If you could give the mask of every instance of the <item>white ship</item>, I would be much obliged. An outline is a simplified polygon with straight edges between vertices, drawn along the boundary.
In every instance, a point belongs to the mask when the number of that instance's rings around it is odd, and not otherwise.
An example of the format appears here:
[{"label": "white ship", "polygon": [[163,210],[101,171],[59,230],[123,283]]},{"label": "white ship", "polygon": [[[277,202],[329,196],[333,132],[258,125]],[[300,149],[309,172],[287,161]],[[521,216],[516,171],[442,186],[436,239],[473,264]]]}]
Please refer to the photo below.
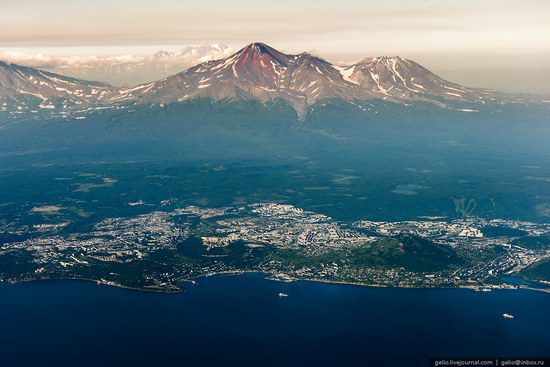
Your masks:
[{"label": "white ship", "polygon": [[278,294],[280,298],[281,297],[286,297],[290,296],[286,293],[285,293],[282,292]]},{"label": "white ship", "polygon": [[503,315],[504,318],[512,319],[515,317],[511,314],[505,313]]}]

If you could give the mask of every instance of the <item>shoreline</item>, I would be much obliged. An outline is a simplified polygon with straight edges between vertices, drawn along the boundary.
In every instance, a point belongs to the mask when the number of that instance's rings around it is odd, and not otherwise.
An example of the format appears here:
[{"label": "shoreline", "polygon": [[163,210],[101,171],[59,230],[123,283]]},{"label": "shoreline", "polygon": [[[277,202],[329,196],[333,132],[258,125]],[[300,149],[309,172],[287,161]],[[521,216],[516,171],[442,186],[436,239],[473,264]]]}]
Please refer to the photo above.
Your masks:
[{"label": "shoreline", "polygon": [[[322,283],[332,284],[347,285],[362,287],[378,288],[399,289],[465,289],[475,291],[480,288],[483,286],[464,285],[452,286],[436,286],[432,287],[426,286],[425,287],[419,286],[390,286],[378,284],[369,284],[358,282],[347,281],[329,280],[314,278],[309,278],[288,280],[284,280],[273,278],[265,278],[268,280],[284,282],[291,282],[302,281]],[[496,287],[488,287],[489,291],[498,290],[523,290],[540,291],[546,293],[550,293],[550,288],[538,288],[526,286],[517,286],[517,288],[494,286]]]},{"label": "shoreline", "polygon": [[[172,290],[151,287],[134,287],[102,279],[80,278],[75,277],[65,278],[24,279],[15,281],[11,280],[0,280],[0,284],[5,283],[14,285],[20,283],[27,283],[52,280],[57,281],[77,281],[92,282],[98,285],[105,285],[126,290],[143,292],[167,294],[178,294],[186,291],[180,284],[187,283],[198,284],[198,279],[218,276],[236,276],[250,274],[255,274],[262,275],[264,280],[274,281],[286,283],[297,282],[301,281],[308,282],[354,286],[376,288],[401,289],[465,289],[475,291],[484,286],[465,285],[432,287],[428,286],[393,286],[377,284],[370,284],[350,281],[313,278],[295,278],[289,277],[283,278],[279,278],[275,275],[256,271],[237,271],[226,271],[209,273],[186,279],[183,279],[172,286]],[[520,285],[515,288],[510,287],[490,286],[486,287],[491,291],[496,290],[525,290],[536,291],[550,294],[550,288],[538,288],[524,285]]]},{"label": "shoreline", "polygon": [[11,280],[4,280],[0,281],[0,284],[5,283],[12,285],[28,283],[40,282],[55,281],[79,281],[95,283],[97,285],[101,285],[133,291],[155,293],[171,294],[175,294],[180,293],[184,291],[181,287],[177,287],[178,289],[171,292],[166,290],[161,289],[149,288],[144,287],[142,288],[134,287],[110,281],[87,278],[68,277],[64,278],[60,277],[53,278],[29,279],[24,279],[15,281]]}]

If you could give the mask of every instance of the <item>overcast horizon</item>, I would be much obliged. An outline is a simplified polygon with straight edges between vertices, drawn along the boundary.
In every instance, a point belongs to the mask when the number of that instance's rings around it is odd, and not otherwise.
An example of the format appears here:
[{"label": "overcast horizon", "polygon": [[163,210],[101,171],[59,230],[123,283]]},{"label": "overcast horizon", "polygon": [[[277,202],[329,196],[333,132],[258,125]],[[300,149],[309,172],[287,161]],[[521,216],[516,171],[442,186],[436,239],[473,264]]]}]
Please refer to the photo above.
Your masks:
[{"label": "overcast horizon", "polygon": [[84,3],[62,0],[42,1],[36,0],[6,1],[2,3],[3,20],[0,26],[0,59],[40,67],[40,57],[57,57],[57,72],[63,69],[63,60],[68,60],[80,67],[93,67],[94,62],[135,62],[160,50],[176,51],[188,45],[223,43],[236,50],[251,42],[260,41],[287,53],[309,52],[335,63],[350,63],[369,56],[399,55],[416,61],[444,78],[470,86],[493,88],[510,92],[550,93],[550,2],[541,0],[513,1],[486,1],[480,4],[470,0],[454,3],[430,0],[420,1],[394,1],[383,3],[371,1],[341,0],[335,7],[334,2],[305,0],[295,3],[284,1],[263,4],[259,7],[249,0],[240,0],[229,3],[219,0],[200,3],[159,0],[153,4],[144,0],[110,2],[106,0]]}]

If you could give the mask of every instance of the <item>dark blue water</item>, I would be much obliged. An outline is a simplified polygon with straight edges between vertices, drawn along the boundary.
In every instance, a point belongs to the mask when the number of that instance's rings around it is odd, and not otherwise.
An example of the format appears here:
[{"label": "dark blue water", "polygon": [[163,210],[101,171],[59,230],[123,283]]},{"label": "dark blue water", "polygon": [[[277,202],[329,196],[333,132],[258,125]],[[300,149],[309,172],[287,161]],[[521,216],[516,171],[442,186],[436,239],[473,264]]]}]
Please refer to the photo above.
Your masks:
[{"label": "dark blue water", "polygon": [[544,284],[533,282],[523,278],[516,276],[503,276],[499,279],[501,280],[512,285],[521,286],[527,286],[531,288],[541,289],[544,290],[544,289],[549,290],[550,288],[549,286]]},{"label": "dark blue water", "polygon": [[[430,356],[542,356],[550,354],[550,294],[531,291],[495,291],[488,293],[454,289],[415,290],[411,289],[384,289],[306,282],[282,283],[263,280],[260,274],[239,276],[222,276],[200,279],[197,286],[186,286],[186,292],[173,295],[138,292],[76,281],[49,281],[12,285],[0,284],[0,366],[316,366],[426,366]],[[515,314],[513,320],[502,318],[504,312]],[[279,292],[289,293],[289,298],[278,298]]]}]

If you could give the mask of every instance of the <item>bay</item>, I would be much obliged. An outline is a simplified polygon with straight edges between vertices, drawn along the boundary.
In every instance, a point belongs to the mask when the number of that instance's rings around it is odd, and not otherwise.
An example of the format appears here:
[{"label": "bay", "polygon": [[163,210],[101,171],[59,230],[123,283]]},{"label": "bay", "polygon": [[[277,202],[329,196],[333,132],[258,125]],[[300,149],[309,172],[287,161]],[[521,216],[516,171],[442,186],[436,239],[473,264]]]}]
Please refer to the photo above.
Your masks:
[{"label": "bay", "polygon": [[[197,284],[183,283],[184,292],[176,294],[149,293],[116,288],[83,281],[44,281],[14,284],[0,284],[0,366],[427,366],[429,357],[530,357],[546,356],[550,350],[548,332],[550,325],[550,293],[525,290],[500,290],[489,292],[476,292],[465,289],[407,289],[377,288],[301,281],[284,283],[267,280],[262,274],[247,274],[236,276],[216,276],[197,279]],[[504,319],[502,313],[513,313],[514,319]],[[288,297],[279,297],[280,292],[288,293]]]}]

